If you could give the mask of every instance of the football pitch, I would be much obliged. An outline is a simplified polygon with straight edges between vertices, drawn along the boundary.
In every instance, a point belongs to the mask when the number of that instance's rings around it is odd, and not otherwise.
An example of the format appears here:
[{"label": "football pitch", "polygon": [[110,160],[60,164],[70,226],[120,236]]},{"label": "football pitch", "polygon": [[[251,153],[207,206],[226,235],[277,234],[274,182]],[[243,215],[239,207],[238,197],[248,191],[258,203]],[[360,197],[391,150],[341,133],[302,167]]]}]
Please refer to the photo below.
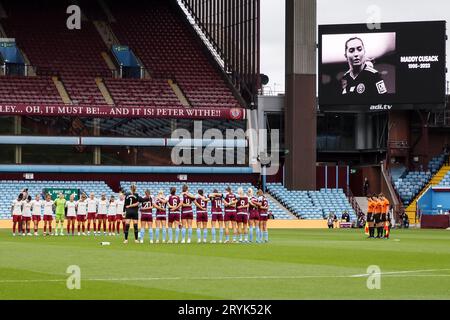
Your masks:
[{"label": "football pitch", "polygon": [[[110,237],[56,236],[48,237],[12,237],[10,230],[0,229],[0,299],[217,299],[431,299],[450,299],[450,230],[392,230],[391,240],[367,239],[362,230],[337,229],[333,230],[281,229],[270,231],[270,243],[264,244],[149,244],[122,243],[122,236]],[[70,265],[79,266],[81,276],[80,289],[67,289],[67,279],[71,275],[65,272]],[[368,275],[368,266],[379,266],[381,275],[375,274]],[[111,241],[111,246],[101,246],[100,241]]]}]

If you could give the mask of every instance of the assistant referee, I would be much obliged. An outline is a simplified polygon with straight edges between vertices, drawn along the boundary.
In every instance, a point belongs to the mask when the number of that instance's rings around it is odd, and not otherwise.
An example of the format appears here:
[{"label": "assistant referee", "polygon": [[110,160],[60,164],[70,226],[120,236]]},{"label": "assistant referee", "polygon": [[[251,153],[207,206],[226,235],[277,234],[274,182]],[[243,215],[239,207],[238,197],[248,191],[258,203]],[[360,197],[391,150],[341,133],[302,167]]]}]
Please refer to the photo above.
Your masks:
[{"label": "assistant referee", "polygon": [[133,224],[134,231],[135,237],[135,242],[139,244],[138,237],[138,222],[139,216],[138,218],[139,196],[136,190],[136,185],[132,184],[130,188],[130,192],[126,193],[124,208],[126,213],[125,218],[125,225],[124,234],[125,238],[124,243],[128,243],[128,234],[131,222]]}]

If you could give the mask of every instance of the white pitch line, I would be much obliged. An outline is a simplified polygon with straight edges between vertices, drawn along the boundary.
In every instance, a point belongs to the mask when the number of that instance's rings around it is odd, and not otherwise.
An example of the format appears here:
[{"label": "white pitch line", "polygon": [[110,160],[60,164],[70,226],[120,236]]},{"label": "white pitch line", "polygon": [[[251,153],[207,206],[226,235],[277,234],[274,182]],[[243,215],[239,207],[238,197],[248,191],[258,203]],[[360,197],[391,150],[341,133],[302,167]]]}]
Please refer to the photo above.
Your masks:
[{"label": "white pitch line", "polygon": [[[234,276],[224,277],[192,277],[188,278],[176,277],[159,277],[137,278],[93,278],[81,279],[81,281],[93,281],[120,282],[143,281],[156,281],[185,280],[189,281],[200,280],[256,280],[273,279],[277,280],[290,279],[309,279],[332,278],[359,278],[377,275],[392,277],[450,277],[450,274],[429,274],[421,275],[416,273],[450,271],[450,269],[431,269],[427,270],[421,270],[399,271],[380,273],[349,275],[315,275],[293,276],[242,276],[238,277]],[[0,283],[18,283],[61,282],[67,281],[67,279],[0,279]]]},{"label": "white pitch line", "polygon": [[353,277],[366,277],[376,275],[396,275],[412,273],[416,273],[433,272],[446,271],[450,271],[450,269],[430,269],[428,270],[414,270],[400,271],[386,272],[366,274],[361,274],[350,276]]}]

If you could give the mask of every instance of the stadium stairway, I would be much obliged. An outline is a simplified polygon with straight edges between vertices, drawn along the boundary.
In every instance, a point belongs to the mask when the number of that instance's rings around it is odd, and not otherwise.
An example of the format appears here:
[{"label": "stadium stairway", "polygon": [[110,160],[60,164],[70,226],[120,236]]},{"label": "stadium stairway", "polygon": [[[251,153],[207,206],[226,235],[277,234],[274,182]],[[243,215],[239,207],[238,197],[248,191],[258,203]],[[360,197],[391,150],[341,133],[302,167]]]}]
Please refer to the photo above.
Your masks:
[{"label": "stadium stairway", "polygon": [[96,84],[100,91],[107,104],[111,106],[114,105],[114,102],[109,92],[102,79],[103,78],[96,77],[95,80]]},{"label": "stadium stairway", "polygon": [[439,184],[450,170],[450,166],[443,165],[432,178],[429,182],[416,196],[413,200],[407,207],[405,211],[408,216],[410,223],[417,223],[417,217],[416,213],[417,203],[418,200],[429,187],[435,185],[439,185]]},{"label": "stadium stairway", "polygon": [[185,107],[191,107],[191,106],[181,89],[173,80],[170,79],[169,78],[168,83],[173,91],[180,101],[181,105]]},{"label": "stadium stairway", "polygon": [[366,197],[355,197],[355,199],[359,206],[361,210],[364,214],[366,214],[368,209],[368,202]]},{"label": "stadium stairway", "polygon": [[53,76],[52,79],[59,94],[62,100],[65,104],[72,104],[72,102],[65,88],[63,83],[55,76]]}]

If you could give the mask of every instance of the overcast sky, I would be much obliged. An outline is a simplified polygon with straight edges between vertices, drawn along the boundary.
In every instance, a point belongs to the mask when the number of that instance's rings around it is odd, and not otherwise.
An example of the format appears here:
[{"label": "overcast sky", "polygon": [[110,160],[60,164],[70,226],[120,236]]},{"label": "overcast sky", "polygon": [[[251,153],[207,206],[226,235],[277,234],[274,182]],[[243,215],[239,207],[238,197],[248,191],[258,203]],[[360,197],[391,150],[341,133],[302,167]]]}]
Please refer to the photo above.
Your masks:
[{"label": "overcast sky", "polygon": [[[394,22],[413,21],[436,20],[450,20],[450,0],[404,0],[317,0],[317,20],[318,24],[366,23],[371,21],[370,18],[379,15],[381,22]],[[284,70],[285,52],[284,48],[285,34],[285,0],[261,0],[261,72],[268,75],[270,79],[269,86],[272,90],[280,91],[284,91]],[[447,51],[450,52],[449,40],[447,42]]]}]

